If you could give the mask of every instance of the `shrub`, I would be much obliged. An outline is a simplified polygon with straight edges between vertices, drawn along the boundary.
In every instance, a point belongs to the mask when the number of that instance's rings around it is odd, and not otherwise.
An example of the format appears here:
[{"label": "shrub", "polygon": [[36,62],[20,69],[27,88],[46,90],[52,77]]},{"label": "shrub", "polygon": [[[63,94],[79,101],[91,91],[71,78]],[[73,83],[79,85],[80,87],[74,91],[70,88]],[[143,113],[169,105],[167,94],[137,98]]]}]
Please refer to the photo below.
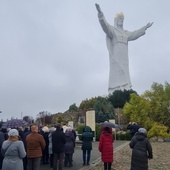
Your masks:
[{"label": "shrub", "polygon": [[101,128],[103,128],[97,124],[96,125],[96,141],[99,141],[101,132]]},{"label": "shrub", "polygon": [[[79,125],[76,130],[77,130],[78,134],[82,134],[83,130],[83,128],[86,126],[84,125]],[[81,140],[81,135],[77,136],[79,137],[79,140]]]},{"label": "shrub", "polygon": [[[96,134],[95,138],[96,136],[96,141],[99,141],[101,130],[101,125],[100,127],[97,123],[96,125],[95,129],[96,127],[96,131],[95,134],[96,132],[95,136]],[[78,134],[82,134],[83,130],[83,128],[86,126],[84,125],[79,125],[77,128],[77,130]],[[81,140],[81,135],[79,135],[79,140]],[[93,135],[94,137],[94,133],[93,131]]]},{"label": "shrub", "polygon": [[130,133],[127,131],[128,132],[122,131],[120,131],[116,133],[116,136],[115,135],[114,133],[114,139],[116,137],[116,140],[126,140],[130,141],[131,139]]},{"label": "shrub", "polygon": [[149,138],[157,136],[155,137],[162,137],[163,139],[166,138],[170,137],[170,134],[167,133],[168,127],[160,124],[158,123],[154,123],[150,130],[148,132],[148,136]]}]

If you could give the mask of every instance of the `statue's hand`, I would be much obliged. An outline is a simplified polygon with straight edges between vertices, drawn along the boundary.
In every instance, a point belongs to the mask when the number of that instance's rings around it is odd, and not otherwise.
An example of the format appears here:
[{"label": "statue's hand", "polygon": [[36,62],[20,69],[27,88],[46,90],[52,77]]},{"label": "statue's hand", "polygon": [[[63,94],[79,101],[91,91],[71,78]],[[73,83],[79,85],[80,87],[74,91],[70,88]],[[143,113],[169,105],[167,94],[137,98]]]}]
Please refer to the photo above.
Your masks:
[{"label": "statue's hand", "polygon": [[101,9],[99,5],[100,4],[95,3],[96,8],[98,12],[98,13],[102,13]]},{"label": "statue's hand", "polygon": [[148,23],[146,26],[146,30],[147,29],[153,25],[153,21],[152,23]]}]

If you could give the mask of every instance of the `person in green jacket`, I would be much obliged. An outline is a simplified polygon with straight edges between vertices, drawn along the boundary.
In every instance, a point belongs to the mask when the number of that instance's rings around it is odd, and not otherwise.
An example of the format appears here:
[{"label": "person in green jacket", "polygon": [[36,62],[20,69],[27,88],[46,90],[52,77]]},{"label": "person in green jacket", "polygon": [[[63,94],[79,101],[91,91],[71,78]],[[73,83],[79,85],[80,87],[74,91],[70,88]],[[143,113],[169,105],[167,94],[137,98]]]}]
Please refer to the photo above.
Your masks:
[{"label": "person in green jacket", "polygon": [[93,136],[91,128],[89,126],[85,126],[83,130],[82,137],[82,148],[81,148],[83,152],[83,165],[90,165],[89,161],[90,163],[91,154],[92,146]]}]

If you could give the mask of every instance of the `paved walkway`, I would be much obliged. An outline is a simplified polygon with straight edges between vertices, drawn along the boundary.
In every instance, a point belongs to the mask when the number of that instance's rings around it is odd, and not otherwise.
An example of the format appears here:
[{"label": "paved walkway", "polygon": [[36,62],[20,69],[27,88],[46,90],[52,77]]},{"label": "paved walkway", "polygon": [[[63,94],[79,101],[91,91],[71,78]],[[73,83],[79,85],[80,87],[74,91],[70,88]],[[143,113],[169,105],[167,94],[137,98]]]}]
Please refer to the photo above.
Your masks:
[{"label": "paved walkway", "polygon": [[[87,170],[92,167],[96,165],[100,160],[100,156],[101,156],[100,152],[98,150],[98,142],[94,142],[92,143],[93,145],[93,149],[91,153],[91,158],[90,165],[88,166],[83,166],[82,163],[83,163],[82,159],[82,155],[81,144],[76,144],[74,156],[73,154],[73,167],[69,168],[68,167],[64,167],[63,170],[84,170],[88,169]],[[125,141],[116,141],[115,140],[114,145],[115,150],[116,150],[127,144],[127,142]],[[49,165],[41,165],[40,170],[52,170]]]},{"label": "paved walkway", "polygon": [[[149,170],[170,170],[170,160],[169,162],[170,154],[170,142],[151,142],[151,143],[153,150],[153,159],[149,160],[148,162]],[[119,150],[114,152],[114,161],[112,165],[112,170],[130,170],[131,160],[132,148],[131,150],[127,142],[127,145],[124,146],[123,149],[119,149]],[[87,170],[103,170],[103,162],[100,162],[100,163],[93,167],[89,167],[89,169]]]}]

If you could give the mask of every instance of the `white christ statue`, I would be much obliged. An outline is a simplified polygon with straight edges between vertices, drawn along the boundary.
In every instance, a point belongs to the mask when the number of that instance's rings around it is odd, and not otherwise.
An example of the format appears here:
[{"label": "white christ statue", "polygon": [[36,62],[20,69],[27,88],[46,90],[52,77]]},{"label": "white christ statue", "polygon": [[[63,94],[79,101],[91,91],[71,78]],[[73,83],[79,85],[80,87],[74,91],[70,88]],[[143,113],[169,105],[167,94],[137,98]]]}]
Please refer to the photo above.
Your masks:
[{"label": "white christ statue", "polygon": [[144,35],[147,28],[151,27],[153,23],[149,23],[145,26],[137,30],[131,32],[123,29],[123,25],[124,17],[123,13],[120,13],[115,16],[114,25],[114,26],[110,25],[106,20],[102,11],[101,10],[100,6],[97,4],[95,4],[96,8],[98,12],[98,18],[101,26],[103,30],[106,34],[106,41],[107,47],[109,54],[110,67],[109,76],[109,81],[108,90],[109,94],[111,94],[116,90],[124,90],[124,89],[128,90],[132,87],[130,78],[129,69],[128,48],[128,42],[131,41],[135,40]]}]

